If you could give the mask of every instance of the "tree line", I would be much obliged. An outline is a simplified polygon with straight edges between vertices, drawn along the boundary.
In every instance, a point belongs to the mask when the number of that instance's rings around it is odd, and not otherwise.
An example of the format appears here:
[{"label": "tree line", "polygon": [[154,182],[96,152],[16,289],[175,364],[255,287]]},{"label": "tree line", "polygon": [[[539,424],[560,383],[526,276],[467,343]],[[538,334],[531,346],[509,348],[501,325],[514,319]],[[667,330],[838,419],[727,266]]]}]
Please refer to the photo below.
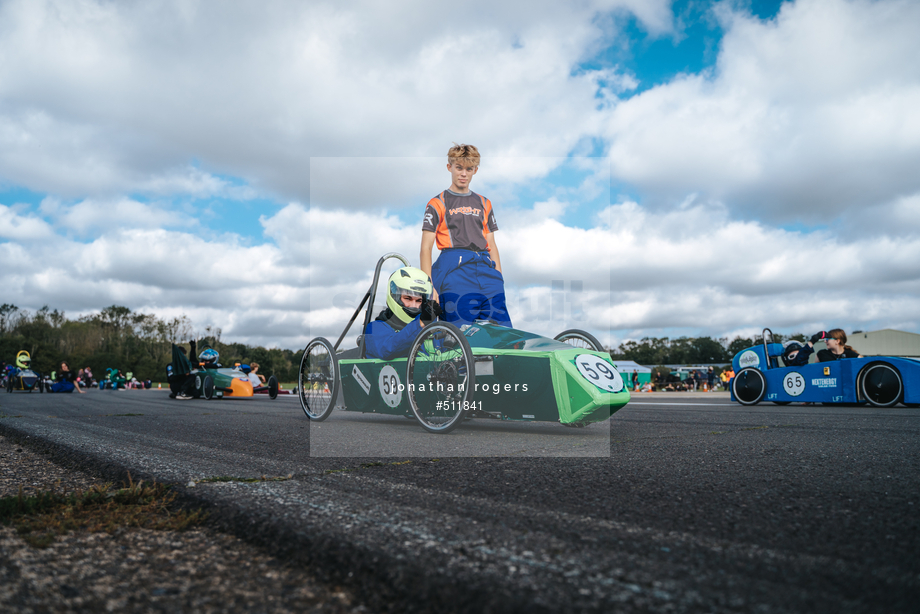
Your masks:
[{"label": "tree line", "polygon": [[33,368],[43,374],[58,370],[62,361],[67,361],[73,371],[89,366],[98,380],[103,376],[107,368],[119,368],[125,373],[132,372],[138,380],[165,381],[165,366],[172,360],[172,343],[183,343],[197,337],[199,350],[210,346],[219,352],[221,364],[258,362],[261,374],[276,375],[281,382],[297,381],[300,353],[291,350],[271,349],[239,343],[222,343],[220,328],[206,328],[198,335],[186,316],[163,320],[153,315],[133,312],[128,307],[112,305],[95,314],[84,316],[74,320],[67,318],[64,312],[45,306],[34,312],[3,303],[0,307],[0,360],[13,365],[17,353],[23,349],[30,353]]},{"label": "tree line", "polygon": [[[10,304],[3,304],[0,308],[0,360],[12,364],[19,350],[26,350],[31,354],[33,367],[44,374],[56,371],[63,359],[75,370],[89,366],[97,378],[103,376],[106,368],[117,368],[142,380],[165,381],[165,365],[171,361],[171,343],[185,343],[196,335],[199,349],[211,346],[220,353],[220,362],[225,365],[256,362],[260,364],[260,373],[273,374],[283,383],[297,380],[301,352],[284,349],[270,349],[238,343],[222,343],[220,328],[206,328],[198,336],[186,316],[163,320],[153,315],[133,312],[125,306],[111,305],[98,313],[71,320],[61,311],[51,310],[46,306],[33,313]],[[632,360],[643,365],[684,364],[726,364],[741,350],[761,343],[761,338],[742,338],[681,337],[676,339],[646,337],[639,340],[626,341],[609,353],[614,360]],[[785,336],[777,334],[773,338],[778,342],[788,339],[806,340],[803,334]]]},{"label": "tree line", "polygon": [[[761,337],[747,338],[738,336],[730,341],[726,338],[714,339],[710,337],[702,337],[694,338],[682,337],[675,339],[645,337],[638,341],[627,341],[609,352],[613,360],[631,360],[643,365],[686,364],[727,364],[739,352],[745,349],[762,343]],[[774,333],[774,341],[780,343],[785,340],[794,339],[800,341],[806,341],[806,336],[800,333],[786,336]]]}]

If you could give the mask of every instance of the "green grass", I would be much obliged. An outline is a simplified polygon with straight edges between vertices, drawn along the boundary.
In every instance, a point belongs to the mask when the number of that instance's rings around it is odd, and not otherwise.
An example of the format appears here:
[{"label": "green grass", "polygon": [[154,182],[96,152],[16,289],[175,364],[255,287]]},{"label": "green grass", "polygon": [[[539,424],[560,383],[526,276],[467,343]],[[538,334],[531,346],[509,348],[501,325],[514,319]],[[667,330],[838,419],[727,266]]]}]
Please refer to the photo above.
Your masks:
[{"label": "green grass", "polygon": [[34,547],[43,548],[53,543],[56,536],[81,529],[91,532],[112,532],[121,527],[135,527],[159,530],[184,530],[203,521],[208,515],[200,511],[171,510],[176,494],[166,486],[155,482],[147,486],[142,482],[134,483],[129,474],[129,482],[120,489],[113,489],[112,484],[96,485],[85,491],[59,492],[53,489],[24,497],[21,486],[17,496],[0,498],[0,522],[13,525],[26,542]]}]

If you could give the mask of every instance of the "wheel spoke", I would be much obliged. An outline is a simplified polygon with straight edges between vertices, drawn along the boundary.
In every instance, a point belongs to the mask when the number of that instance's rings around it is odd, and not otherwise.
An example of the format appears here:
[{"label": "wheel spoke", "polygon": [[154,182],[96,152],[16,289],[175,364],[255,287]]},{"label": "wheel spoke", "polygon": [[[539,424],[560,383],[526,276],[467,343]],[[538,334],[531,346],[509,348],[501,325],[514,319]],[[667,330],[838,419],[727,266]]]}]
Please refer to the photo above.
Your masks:
[{"label": "wheel spoke", "polygon": [[321,337],[310,342],[304,352],[298,379],[298,391],[304,413],[312,420],[320,421],[326,418],[331,412],[340,381],[338,370],[338,363],[333,349],[330,343]]},{"label": "wheel spoke", "polygon": [[432,432],[446,433],[454,428],[462,418],[465,403],[472,397],[475,380],[472,352],[459,330],[447,323],[436,323],[428,326],[417,336],[410,351],[407,367],[407,378],[410,406],[415,417],[424,428]]}]

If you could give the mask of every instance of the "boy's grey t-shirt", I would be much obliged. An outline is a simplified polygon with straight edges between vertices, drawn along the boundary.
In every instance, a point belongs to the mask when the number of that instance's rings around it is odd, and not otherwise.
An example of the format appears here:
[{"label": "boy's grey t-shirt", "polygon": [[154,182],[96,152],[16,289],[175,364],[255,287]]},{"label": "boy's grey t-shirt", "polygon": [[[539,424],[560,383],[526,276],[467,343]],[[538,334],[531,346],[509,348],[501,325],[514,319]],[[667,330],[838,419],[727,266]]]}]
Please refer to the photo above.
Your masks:
[{"label": "boy's grey t-shirt", "polygon": [[426,208],[422,229],[424,231],[435,232],[438,249],[453,248],[461,248],[476,251],[489,251],[486,234],[497,231],[498,227],[490,200],[471,191],[465,195],[446,190],[430,200]]}]

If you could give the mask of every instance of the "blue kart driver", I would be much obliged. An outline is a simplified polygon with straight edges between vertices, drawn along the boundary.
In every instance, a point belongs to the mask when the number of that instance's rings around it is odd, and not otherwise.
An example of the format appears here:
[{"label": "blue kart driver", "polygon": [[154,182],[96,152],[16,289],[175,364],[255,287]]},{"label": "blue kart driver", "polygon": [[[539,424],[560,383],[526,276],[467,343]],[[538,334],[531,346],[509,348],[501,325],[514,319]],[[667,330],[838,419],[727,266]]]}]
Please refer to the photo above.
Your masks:
[{"label": "blue kart driver", "polygon": [[407,355],[413,341],[422,328],[440,315],[438,303],[430,300],[432,286],[429,276],[422,270],[412,267],[403,267],[392,274],[387,283],[386,309],[381,312],[376,319],[368,324],[364,334],[366,357],[387,360]]}]

